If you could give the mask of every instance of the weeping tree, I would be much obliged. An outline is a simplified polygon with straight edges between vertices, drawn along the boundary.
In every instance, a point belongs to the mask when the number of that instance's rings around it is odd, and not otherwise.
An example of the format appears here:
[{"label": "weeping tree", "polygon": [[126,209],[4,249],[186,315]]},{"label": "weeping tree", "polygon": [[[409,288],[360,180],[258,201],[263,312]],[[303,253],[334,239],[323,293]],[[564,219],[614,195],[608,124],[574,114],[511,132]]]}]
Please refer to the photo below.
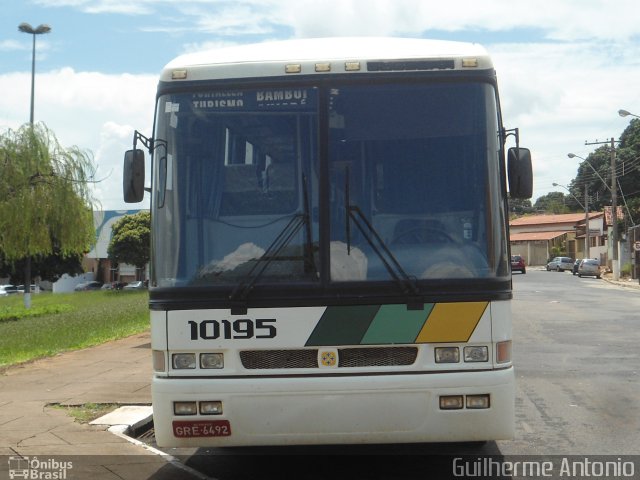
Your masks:
[{"label": "weeping tree", "polygon": [[27,124],[16,130],[9,130],[0,136],[0,248],[7,262],[25,260],[25,307],[30,307],[31,257],[49,255],[55,252],[63,256],[74,256],[88,251],[95,240],[93,217],[94,200],[90,188],[95,170],[92,154],[77,147],[64,148],[59,144],[53,132],[42,123],[34,125]]}]

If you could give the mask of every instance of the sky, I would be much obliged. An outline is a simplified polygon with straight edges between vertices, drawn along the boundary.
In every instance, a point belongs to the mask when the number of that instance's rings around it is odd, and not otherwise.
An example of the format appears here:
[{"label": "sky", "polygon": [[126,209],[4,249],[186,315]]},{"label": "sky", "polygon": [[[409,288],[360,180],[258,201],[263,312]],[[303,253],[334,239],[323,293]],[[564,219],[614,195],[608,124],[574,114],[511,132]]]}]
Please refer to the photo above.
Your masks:
[{"label": "sky", "polygon": [[[48,24],[52,32],[36,37],[35,121],[47,123],[63,146],[76,146],[90,151],[98,168],[94,192],[103,210],[136,208],[122,201],[122,160],[124,151],[131,148],[134,129],[151,136],[155,94],[159,73],[170,60],[181,54],[230,45],[287,39],[335,36],[391,36],[479,42],[490,52],[497,72],[505,126],[520,129],[520,144],[532,150],[534,174],[534,199],[551,191],[565,191],[552,183],[567,186],[575,176],[580,160],[567,158],[569,152],[585,158],[598,146],[585,144],[620,136],[632,117],[621,118],[617,113],[620,108],[640,115],[640,2],[636,0],[438,0],[0,0],[0,133],[29,122],[32,46],[32,36],[18,31],[19,23]],[[148,199],[139,208],[148,207]]]}]

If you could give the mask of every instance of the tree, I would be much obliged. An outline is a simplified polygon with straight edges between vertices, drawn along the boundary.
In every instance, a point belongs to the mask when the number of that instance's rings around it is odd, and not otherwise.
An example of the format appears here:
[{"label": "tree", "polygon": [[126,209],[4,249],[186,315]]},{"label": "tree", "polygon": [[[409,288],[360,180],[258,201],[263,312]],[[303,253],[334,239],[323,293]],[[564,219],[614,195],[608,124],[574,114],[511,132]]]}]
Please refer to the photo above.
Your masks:
[{"label": "tree", "polygon": [[576,200],[571,201],[571,197],[567,197],[561,192],[551,192],[546,195],[539,197],[534,204],[534,209],[537,211],[543,211],[547,213],[559,214],[570,213],[569,205],[573,206]]},{"label": "tree", "polygon": [[111,260],[120,263],[126,263],[135,266],[140,269],[144,269],[150,259],[151,217],[149,211],[141,211],[132,215],[125,215],[113,225],[111,242],[108,247],[108,255]]},{"label": "tree", "polygon": [[[62,148],[52,131],[40,123],[35,125],[26,124],[17,130],[9,130],[0,136],[0,249],[8,263],[25,258],[25,285],[31,285],[30,259],[35,256],[47,256],[53,254],[55,250],[64,257],[77,255],[88,251],[95,238],[93,219],[94,202],[89,186],[95,170],[91,154],[76,147]],[[25,295],[25,306],[29,307],[29,296]]]},{"label": "tree", "polygon": [[[62,256],[57,248],[54,248],[54,253],[45,256],[39,255],[34,256],[31,260],[31,273],[33,278],[37,276],[44,280],[54,282],[58,280],[63,274],[74,275],[83,273],[82,260],[82,255],[78,254]],[[3,259],[2,251],[0,254],[0,277],[11,277],[13,283],[25,284],[25,267],[26,259],[22,259],[9,262]]]},{"label": "tree", "polygon": [[514,199],[509,197],[508,201],[509,209],[509,214],[510,218],[512,217],[521,216],[525,214],[534,212],[534,210],[530,199]]}]

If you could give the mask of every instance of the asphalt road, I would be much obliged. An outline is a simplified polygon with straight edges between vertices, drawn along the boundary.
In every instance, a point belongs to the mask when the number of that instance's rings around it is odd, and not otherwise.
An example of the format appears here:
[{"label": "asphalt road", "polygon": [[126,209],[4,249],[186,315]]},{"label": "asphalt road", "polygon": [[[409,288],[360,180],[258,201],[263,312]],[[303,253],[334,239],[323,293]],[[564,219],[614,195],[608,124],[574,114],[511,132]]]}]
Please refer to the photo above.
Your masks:
[{"label": "asphalt road", "polygon": [[516,439],[497,443],[502,454],[620,455],[640,453],[640,290],[619,287],[594,278],[579,278],[568,272],[561,273],[529,270],[526,275],[514,275],[514,299],[512,303],[514,326],[514,357],[518,386],[516,398]]},{"label": "asphalt road", "polygon": [[276,478],[316,479],[403,478],[451,478],[451,456],[493,455],[499,458],[517,458],[522,455],[590,456],[639,454],[640,439],[640,290],[624,288],[593,278],[579,278],[568,272],[560,273],[529,269],[526,275],[513,274],[514,300],[512,305],[514,326],[514,358],[517,380],[516,405],[516,437],[509,441],[489,442],[483,445],[439,444],[320,447],[256,448],[244,449],[170,449],[166,451],[211,478],[223,479]]}]

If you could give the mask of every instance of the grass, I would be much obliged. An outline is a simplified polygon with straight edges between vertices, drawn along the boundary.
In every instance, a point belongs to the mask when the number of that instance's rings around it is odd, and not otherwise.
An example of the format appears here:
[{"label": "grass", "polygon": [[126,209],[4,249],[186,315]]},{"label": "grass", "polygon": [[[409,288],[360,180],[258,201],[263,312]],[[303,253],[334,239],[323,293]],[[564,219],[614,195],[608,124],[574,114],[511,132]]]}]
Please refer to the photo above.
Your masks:
[{"label": "grass", "polygon": [[79,423],[88,423],[109,413],[120,406],[117,404],[106,404],[86,403],[88,404],[68,406],[58,404],[50,405],[53,408],[64,410]]},{"label": "grass", "polygon": [[145,331],[149,326],[148,301],[148,292],[144,291],[123,292],[103,291],[89,291],[64,294],[41,293],[32,295],[32,308],[28,310],[24,309],[22,295],[13,295],[0,298],[0,368],[19,363],[57,354],[61,352],[89,347]]}]

